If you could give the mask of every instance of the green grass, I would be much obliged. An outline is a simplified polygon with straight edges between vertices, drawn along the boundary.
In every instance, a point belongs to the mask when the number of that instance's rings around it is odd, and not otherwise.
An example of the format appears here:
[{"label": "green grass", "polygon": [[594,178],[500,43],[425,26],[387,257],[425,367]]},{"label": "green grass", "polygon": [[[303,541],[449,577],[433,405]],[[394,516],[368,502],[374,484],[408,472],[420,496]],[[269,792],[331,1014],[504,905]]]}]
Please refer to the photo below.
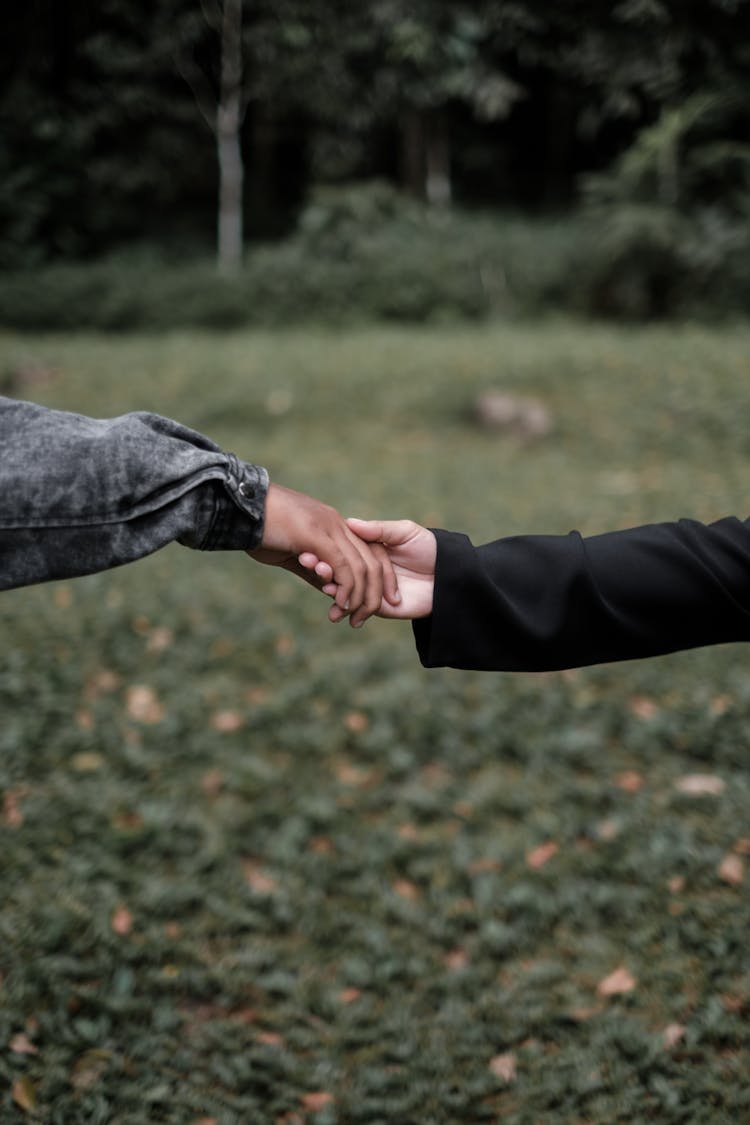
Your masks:
[{"label": "green grass", "polygon": [[[75,582],[4,593],[0,599],[0,828],[4,901],[0,913],[0,1115],[3,1121],[114,1123],[180,1122],[448,1125],[452,1123],[737,1122],[749,1116],[750,909],[746,884],[728,884],[717,871],[729,852],[742,859],[750,839],[748,751],[750,664],[739,645],[553,676],[507,676],[421,670],[407,626],[372,621],[362,633],[327,625],[323,599],[240,556],[196,554],[175,546],[129,568]],[[350,513],[409,517],[469,532],[476,542],[517,531],[599,531],[652,519],[745,515],[750,463],[750,328],[614,329],[552,321],[523,326],[132,337],[0,337],[0,370],[32,361],[58,369],[59,378],[20,392],[53,405],[100,415],[148,407],[192,424],[286,483],[320,495]],[[555,414],[554,434],[524,447],[475,429],[469,411],[477,391],[497,385],[542,396]],[[722,793],[690,797],[676,784],[696,772],[721,779]],[[631,992],[605,999],[597,985],[620,966],[635,978]],[[131,714],[134,686],[151,689],[157,722],[141,722]],[[558,850],[537,870],[527,856],[545,842]],[[490,1062],[512,1054],[516,1075],[507,1081]],[[683,1035],[667,1048],[664,1030],[677,1023]]]}]

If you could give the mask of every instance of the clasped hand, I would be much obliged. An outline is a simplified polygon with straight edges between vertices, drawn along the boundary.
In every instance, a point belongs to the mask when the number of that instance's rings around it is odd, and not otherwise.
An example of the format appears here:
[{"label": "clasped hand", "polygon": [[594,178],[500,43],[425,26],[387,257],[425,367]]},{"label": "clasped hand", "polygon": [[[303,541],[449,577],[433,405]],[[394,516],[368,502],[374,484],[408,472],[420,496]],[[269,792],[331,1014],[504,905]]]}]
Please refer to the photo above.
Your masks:
[{"label": "clasped hand", "polygon": [[335,623],[348,617],[352,627],[359,628],[373,614],[388,618],[407,619],[428,616],[432,609],[436,546],[433,533],[411,521],[367,521],[356,519],[344,520],[336,510],[304,494],[272,483],[267,494],[264,529],[260,547],[247,553],[258,562],[283,568],[303,579],[333,599],[328,618]]}]

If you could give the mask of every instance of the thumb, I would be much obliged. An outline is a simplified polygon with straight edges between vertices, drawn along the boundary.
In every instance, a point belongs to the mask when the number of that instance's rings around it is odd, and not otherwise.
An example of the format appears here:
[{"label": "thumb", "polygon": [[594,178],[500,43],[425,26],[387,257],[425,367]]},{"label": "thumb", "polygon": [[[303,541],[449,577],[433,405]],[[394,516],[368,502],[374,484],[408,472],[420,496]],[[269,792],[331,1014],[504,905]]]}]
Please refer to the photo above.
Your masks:
[{"label": "thumb", "polygon": [[393,547],[401,545],[408,541],[419,528],[413,521],[408,520],[386,521],[368,521],[350,517],[346,521],[351,530],[360,538],[367,542],[381,542],[388,547]]}]

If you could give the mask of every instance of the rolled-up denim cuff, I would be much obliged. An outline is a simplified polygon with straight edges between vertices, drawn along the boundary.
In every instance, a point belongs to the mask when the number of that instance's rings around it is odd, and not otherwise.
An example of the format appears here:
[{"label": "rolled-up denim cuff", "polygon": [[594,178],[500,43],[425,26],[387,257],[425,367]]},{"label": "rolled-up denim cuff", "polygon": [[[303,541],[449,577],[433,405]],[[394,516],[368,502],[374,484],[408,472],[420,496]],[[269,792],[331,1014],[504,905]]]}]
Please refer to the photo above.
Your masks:
[{"label": "rolled-up denim cuff", "polygon": [[266,497],[269,483],[268,474],[263,467],[240,461],[231,453],[228,457],[228,472],[223,484],[214,481],[201,504],[202,510],[198,523],[199,528],[208,527],[200,542],[181,540],[186,545],[209,551],[224,550],[251,550],[259,546],[263,535]]}]

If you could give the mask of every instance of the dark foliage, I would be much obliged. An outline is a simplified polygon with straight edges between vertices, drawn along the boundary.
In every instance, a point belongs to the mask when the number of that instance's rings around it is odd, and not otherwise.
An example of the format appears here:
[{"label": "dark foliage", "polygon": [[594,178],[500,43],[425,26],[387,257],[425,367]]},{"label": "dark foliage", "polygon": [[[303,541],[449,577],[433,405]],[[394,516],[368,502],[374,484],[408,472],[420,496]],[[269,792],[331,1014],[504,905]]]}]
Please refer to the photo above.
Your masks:
[{"label": "dark foliage", "polygon": [[[311,5],[304,0],[247,4],[244,35],[247,111],[241,139],[247,168],[246,227],[256,239],[290,231],[299,208],[314,184],[384,176],[435,202],[450,192],[463,205],[561,208],[573,202],[579,175],[607,167],[640,132],[699,91],[738,90],[738,112],[713,139],[732,143],[747,140],[748,0],[714,0],[702,5],[622,0],[618,4],[514,2],[472,4],[372,0],[356,6],[337,0]],[[195,103],[210,105],[218,78],[217,37],[193,0],[105,0],[100,4],[35,0],[8,9],[0,50],[0,228],[0,264],[35,267],[41,260],[98,255],[137,239],[200,252],[213,241],[216,187],[214,140]],[[740,182],[725,166],[724,181]]]}]

